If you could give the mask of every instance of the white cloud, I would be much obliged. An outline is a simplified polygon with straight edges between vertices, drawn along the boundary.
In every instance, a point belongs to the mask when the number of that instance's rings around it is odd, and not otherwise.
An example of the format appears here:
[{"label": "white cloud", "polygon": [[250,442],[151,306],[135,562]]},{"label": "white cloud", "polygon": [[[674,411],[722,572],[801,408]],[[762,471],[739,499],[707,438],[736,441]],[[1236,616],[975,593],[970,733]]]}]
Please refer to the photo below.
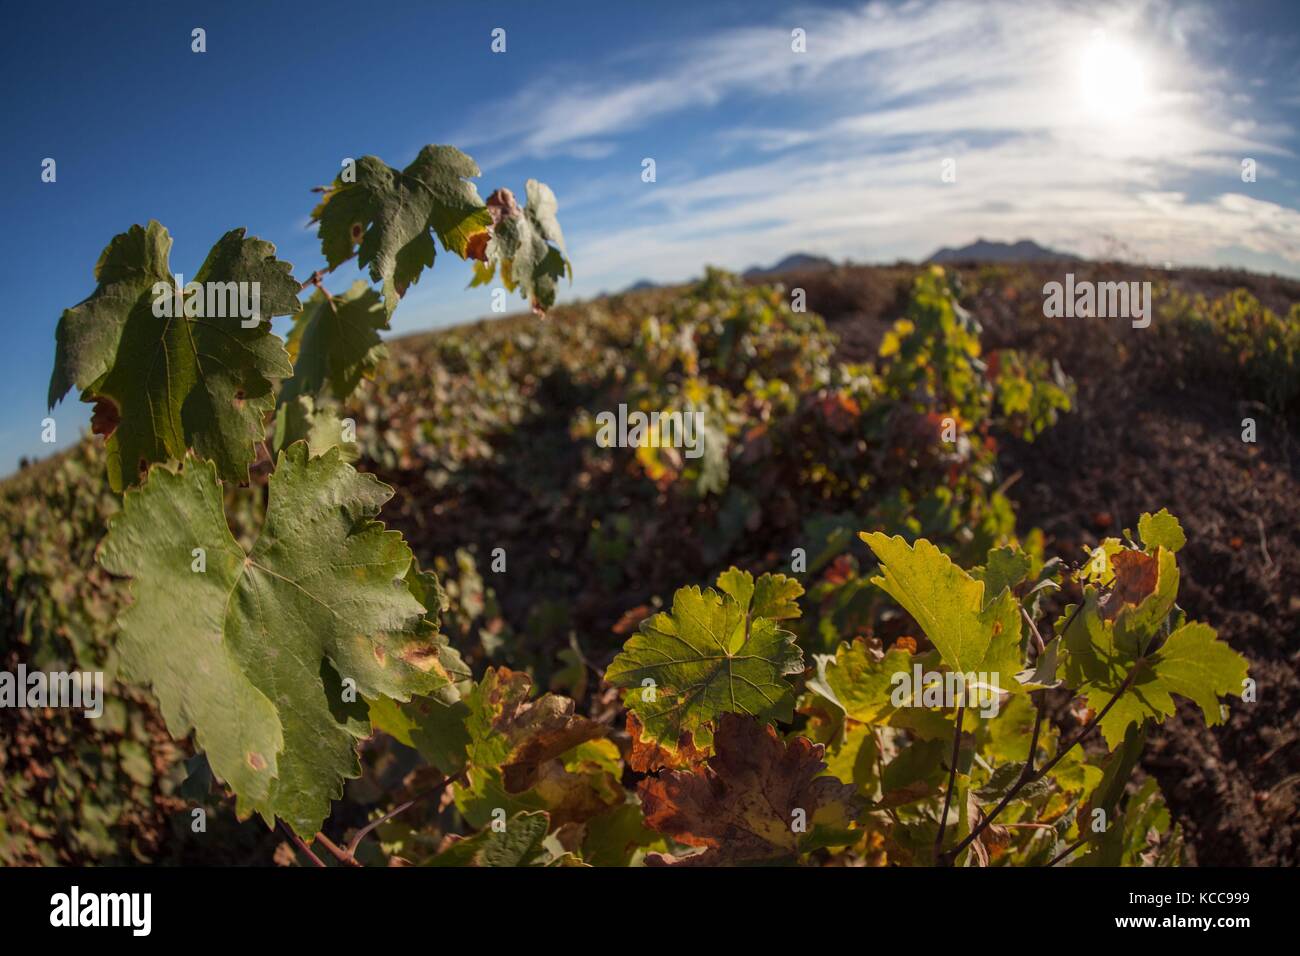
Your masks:
[{"label": "white cloud", "polygon": [[[493,124],[471,128],[461,140],[497,151],[496,162],[526,156],[607,157],[620,137],[649,131],[672,114],[707,110],[691,142],[671,144],[681,167],[711,170],[684,180],[661,159],[659,183],[613,191],[608,204],[586,217],[594,186],[614,173],[595,169],[575,222],[565,221],[583,294],[639,278],[683,278],[709,262],[738,268],[798,249],[857,259],[914,257],[982,235],[1003,239],[1028,238],[1089,254],[1113,236],[1151,261],[1210,262],[1241,249],[1300,267],[1300,212],[1260,196],[1259,185],[1240,182],[1240,158],[1255,157],[1262,177],[1274,169],[1262,157],[1288,160],[1293,128],[1254,110],[1256,102],[1221,64],[1197,61],[1197,49],[1219,41],[1214,14],[1202,8],[1093,6],[1006,0],[985,5],[943,2],[875,3],[851,12],[808,9],[766,26],[723,30],[700,38],[633,51],[614,64],[584,64],[581,72],[543,79],[512,100],[486,110]],[[1122,120],[1087,111],[1083,53],[1100,28],[1138,62],[1145,92],[1124,105]],[[753,122],[756,103],[784,107],[785,122]],[[790,27],[807,30],[808,53],[789,52]],[[940,183],[940,160],[956,158],[958,182]],[[747,104],[745,123],[732,120],[734,103]]]}]

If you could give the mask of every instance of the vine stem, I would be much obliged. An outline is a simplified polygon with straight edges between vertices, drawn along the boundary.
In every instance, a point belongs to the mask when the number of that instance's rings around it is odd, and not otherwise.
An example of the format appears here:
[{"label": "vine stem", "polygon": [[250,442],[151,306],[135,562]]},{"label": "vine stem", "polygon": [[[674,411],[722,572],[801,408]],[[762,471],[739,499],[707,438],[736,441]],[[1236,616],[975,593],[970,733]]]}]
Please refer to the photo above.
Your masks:
[{"label": "vine stem", "polygon": [[336,844],[322,832],[318,831],[316,834],[316,841],[326,848],[330,853],[343,864],[354,867],[358,867],[363,866],[352,855]]},{"label": "vine stem", "polygon": [[1130,686],[1143,662],[1140,658],[1129,672],[1124,681],[1099,712],[1073,737],[1069,743],[1058,748],[1056,755],[1037,771],[1030,770],[1031,764],[1028,760],[1020,777],[998,804],[968,835],[944,855],[949,863],[984,831],[1024,787],[1040,779],[1053,769],[1067,753],[1086,738],[1096,727]]},{"label": "vine stem", "polygon": [[326,865],[297,834],[292,828],[281,819],[278,823],[282,829],[289,837],[301,853],[311,860],[316,867],[324,868]]},{"label": "vine stem", "polygon": [[955,781],[965,709],[964,701],[957,706],[955,729],[950,764],[950,773],[944,803],[934,847],[934,857],[937,863],[941,858],[943,842]]},{"label": "vine stem", "polygon": [[468,766],[456,774],[445,778],[438,784],[404,802],[368,824],[356,833],[347,848],[346,853],[355,861],[355,853],[361,842],[368,834],[381,825],[412,806],[418,802],[442,791],[452,784],[466,782],[468,774]]},{"label": "vine stem", "polygon": [[1047,865],[1049,867],[1054,866],[1069,856],[1087,842],[1087,837],[1085,836],[1076,840],[1054,857]]}]

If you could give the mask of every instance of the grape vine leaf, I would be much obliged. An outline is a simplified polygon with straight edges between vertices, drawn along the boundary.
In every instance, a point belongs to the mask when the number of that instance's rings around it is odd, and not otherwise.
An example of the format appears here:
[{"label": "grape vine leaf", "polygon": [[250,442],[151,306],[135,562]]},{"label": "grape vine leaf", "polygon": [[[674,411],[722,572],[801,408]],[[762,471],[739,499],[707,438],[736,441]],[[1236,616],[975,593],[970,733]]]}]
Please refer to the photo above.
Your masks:
[{"label": "grape vine leaf", "polygon": [[733,597],[740,606],[746,609],[750,618],[765,618],[773,620],[784,620],[797,618],[802,614],[796,602],[804,592],[802,585],[795,579],[783,574],[763,574],[756,583],[751,573],[733,567],[721,574],[717,582],[720,590]]},{"label": "grape vine leaf", "polygon": [[1150,551],[1162,546],[1172,552],[1180,550],[1186,544],[1186,537],[1178,520],[1166,508],[1153,515],[1146,513],[1140,516],[1138,528],[1143,545]]},{"label": "grape vine leaf", "polygon": [[328,297],[323,289],[317,289],[295,321],[286,343],[286,348],[293,363],[293,375],[283,385],[278,402],[283,404],[299,396],[315,397],[327,387],[335,399],[343,400],[349,397],[363,378],[370,378],[388,353],[378,333],[388,325],[379,294],[362,280],[357,280],[348,291],[338,296]]},{"label": "grape vine leaf", "polygon": [[[275,406],[272,381],[293,373],[281,340],[270,331],[270,317],[299,312],[298,289],[289,264],[274,258],[275,246],[234,228],[217,241],[193,279],[203,290],[187,294],[175,317],[155,316],[154,305],[162,288],[175,289],[169,263],[172,238],[158,222],[117,235],[103,251],[94,271],[98,287],[85,301],[63,312],[57,330],[56,360],[47,397],[51,409],[75,384],[82,392],[82,400],[96,403],[94,431],[107,436],[107,468],[111,487],[117,492],[136,482],[148,464],[182,458],[189,448],[215,463],[221,478],[246,482],[256,443],[264,438],[264,415]],[[237,313],[221,317],[204,312],[239,312],[240,288],[259,290],[258,323],[247,329]]]},{"label": "grape vine leaf", "polygon": [[426,864],[435,867],[507,867],[537,865],[545,855],[542,845],[549,827],[549,816],[544,811],[518,813],[506,820],[504,829],[498,830],[488,826],[472,836],[456,840]]},{"label": "grape vine leaf", "polygon": [[895,647],[877,659],[865,641],[841,642],[835,655],[816,655],[817,675],[807,682],[810,689],[842,710],[846,716],[863,723],[881,722],[896,710],[890,700],[894,674],[910,674],[913,659],[906,649]]},{"label": "grape vine leaf", "polygon": [[1133,773],[1139,762],[1146,743],[1145,724],[1140,722],[1127,725],[1120,738],[1111,744],[1111,751],[1103,767],[1101,779],[1081,808],[1080,820],[1091,821],[1095,811],[1102,810],[1107,825],[1100,835],[1089,827],[1081,827],[1080,834],[1087,837],[1090,850],[1087,855],[1072,862],[1073,866],[1092,866],[1096,865],[1119,866],[1121,862],[1124,819],[1120,805]]},{"label": "grape vine leaf", "polygon": [[487,201],[493,224],[491,237],[486,246],[484,261],[476,264],[471,286],[483,285],[490,281],[499,269],[502,283],[508,291],[519,290],[537,313],[545,313],[555,302],[557,280],[566,276],[572,280],[572,268],[567,256],[562,232],[556,215],[558,204],[551,188],[531,178],[526,184],[526,206],[521,208],[510,189],[497,189]]},{"label": "grape vine leaf", "polygon": [[[710,723],[726,712],[746,713],[764,720],[790,720],[793,714],[793,689],[785,677],[803,671],[802,654],[792,633],[779,627],[774,619],[756,616],[754,603],[741,604],[726,587],[746,596],[744,576],[733,570],[720,576],[721,594],[711,588],[685,587],[675,592],[671,612],[661,612],[642,622],[639,633],[632,636],[605,672],[607,682],[628,690],[624,704],[637,715],[645,736],[666,750],[675,751],[688,732],[695,746],[706,750],[713,740]],[[763,608],[787,614],[792,592],[787,583],[759,579],[751,594],[764,597]]]},{"label": "grape vine leaf", "polygon": [[356,160],[354,181],[348,182],[348,168],[340,172],[310,216],[319,225],[318,238],[331,271],[357,253],[359,268],[368,267],[372,280],[382,282],[385,313],[391,317],[401,296],[435,260],[434,233],[446,250],[466,259],[471,253],[471,244],[483,244],[493,219],[470,179],[481,175],[478,166],[465,154],[450,146],[426,145],[411,164],[400,171],[369,155]]},{"label": "grape vine leaf", "polygon": [[338,446],[345,461],[355,461],[359,456],[359,450],[355,441],[343,441],[344,424],[334,407],[324,404],[318,405],[314,399],[305,395],[300,395],[286,402],[282,402],[276,412],[272,440],[273,452],[278,453],[297,441],[305,441],[312,456],[322,455],[331,447]]},{"label": "grape vine leaf", "polygon": [[558,829],[569,824],[582,824],[625,802],[627,794],[621,783],[623,769],[618,748],[612,741],[603,738],[584,742],[559,757],[548,760],[539,765],[532,790],[544,801],[553,826]]},{"label": "grape vine leaf", "polygon": [[1193,622],[1176,627],[1161,644],[1156,641],[1173,609],[1179,578],[1174,553],[1158,546],[1155,556],[1129,550],[1117,554],[1113,560],[1116,585],[1104,603],[1093,586],[1085,589],[1083,609],[1066,608],[1063,619],[1071,624],[1062,634],[1066,683],[1080,691],[1091,709],[1100,712],[1117,693],[1119,697],[1100,722],[1101,732],[1112,749],[1123,739],[1127,727],[1150,718],[1160,722],[1175,711],[1172,694],[1188,697],[1199,705],[1209,726],[1221,723],[1219,697],[1241,693],[1248,669],[1246,660],[1221,641],[1209,625]]},{"label": "grape vine leaf", "polygon": [[836,834],[847,834],[862,808],[853,786],[825,774],[824,747],[799,736],[782,742],[771,726],[747,716],[727,712],[721,717],[714,740],[717,751],[704,766],[693,771],[664,771],[660,776],[647,778],[639,784],[646,825],[686,845],[707,848],[703,853],[678,859],[651,854],[648,863],[700,866],[791,862],[804,850],[834,842],[852,842],[852,836],[836,838]]},{"label": "grape vine leaf", "polygon": [[675,748],[670,750],[647,738],[635,711],[629,711],[626,720],[626,730],[632,744],[628,757],[628,765],[637,773],[651,773],[665,768],[678,769],[691,768],[701,765],[708,757],[708,751],[697,749],[694,744],[693,735],[688,731],[683,731],[679,737]]},{"label": "grape vine leaf", "polygon": [[448,776],[464,769],[469,736],[465,727],[469,712],[463,699],[451,686],[433,695],[413,697],[410,702],[400,703],[387,698],[378,698],[370,701],[370,718],[375,730],[386,732],[405,745],[417,750],[432,765]]},{"label": "grape vine leaf", "polygon": [[[469,711],[465,698],[473,688],[472,674],[459,655],[439,633],[436,639],[443,655],[441,659],[451,680],[431,693],[412,696],[408,702],[382,697],[369,699],[370,717],[375,730],[387,732],[402,743],[415,749],[445,775],[450,776],[464,769],[470,738],[467,727]],[[435,573],[414,569],[406,576],[412,592],[426,609],[426,626],[436,633],[449,604],[448,597]]]},{"label": "grape vine leaf", "polygon": [[986,566],[972,570],[973,576],[984,582],[986,595],[999,595],[1004,587],[1016,588],[1029,574],[1032,567],[1032,560],[1026,553],[1018,549],[1009,547],[992,548],[988,553]]},{"label": "grape vine leaf", "polygon": [[634,803],[623,803],[587,821],[582,846],[582,858],[593,866],[630,866],[646,847],[667,850],[667,842],[662,835],[645,827],[640,807]]},{"label": "grape vine leaf", "polygon": [[535,785],[540,765],[581,744],[605,736],[603,725],[575,713],[575,701],[549,692],[531,701],[532,678],[527,674],[499,667],[489,669],[466,697],[468,715],[466,727],[469,735],[468,763],[475,771],[500,770],[503,784],[508,793],[520,793]]},{"label": "grape vine leaf", "polygon": [[997,675],[1001,689],[1016,692],[1021,688],[1013,676],[1021,670],[1020,635],[1020,607],[1010,589],[1005,587],[995,595],[986,595],[985,583],[974,578],[927,540],[920,539],[911,547],[900,537],[877,532],[860,534],[881,563],[881,574],[871,581],[888,593],[917,621],[948,667],[957,672]]},{"label": "grape vine leaf", "polygon": [[[420,597],[427,582],[412,571],[413,555],[399,534],[372,520],[393,490],[343,463],[337,448],[312,459],[304,442],[283,451],[270,481],[266,516],[254,548],[246,553],[228,530],[215,466],[190,457],[179,470],[156,467],[142,487],[129,491],[100,548],[99,561],[108,572],[132,578],[133,603],[119,616],[119,649],[127,678],[152,684],[171,734],[180,738],[193,730],[214,771],[234,789],[241,817],[257,811],[270,823],[278,815],[304,837],[315,833],[346,778],[360,773],[355,741],[371,732],[364,701],[346,702],[343,679],[352,679],[358,694],[408,699],[414,693],[430,693],[462,676],[465,667],[439,636]],[[203,549],[204,569],[197,570],[197,548]]]}]

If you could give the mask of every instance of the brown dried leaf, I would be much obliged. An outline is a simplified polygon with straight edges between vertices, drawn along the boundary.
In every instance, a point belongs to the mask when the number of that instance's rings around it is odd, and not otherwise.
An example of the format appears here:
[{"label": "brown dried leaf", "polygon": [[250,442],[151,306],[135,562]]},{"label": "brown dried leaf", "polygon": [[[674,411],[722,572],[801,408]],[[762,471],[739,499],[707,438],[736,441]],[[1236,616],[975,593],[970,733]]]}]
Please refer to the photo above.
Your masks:
[{"label": "brown dried leaf", "polygon": [[529,701],[533,681],[528,674],[501,667],[488,671],[470,698],[470,706],[475,713],[469,725],[474,740],[470,763],[481,768],[495,766],[500,768],[505,789],[512,794],[527,790],[537,782],[539,766],[584,742],[604,736],[605,728],[592,720],[574,713],[575,705],[572,699],[548,693]]},{"label": "brown dried leaf", "polygon": [[718,752],[693,772],[673,771],[642,781],[639,788],[647,825],[686,845],[706,848],[704,853],[679,860],[653,855],[646,861],[657,864],[724,865],[793,861],[816,824],[846,829],[860,811],[854,788],[828,776],[817,776],[825,770],[824,747],[799,736],[783,742],[771,727],[747,716],[723,713],[713,739]]},{"label": "brown dried leaf", "polygon": [[1111,594],[1107,596],[1101,609],[1103,620],[1114,620],[1125,605],[1138,605],[1155,590],[1158,576],[1158,560],[1156,556],[1133,550],[1123,550],[1112,556],[1111,561],[1115,576],[1115,584]]}]

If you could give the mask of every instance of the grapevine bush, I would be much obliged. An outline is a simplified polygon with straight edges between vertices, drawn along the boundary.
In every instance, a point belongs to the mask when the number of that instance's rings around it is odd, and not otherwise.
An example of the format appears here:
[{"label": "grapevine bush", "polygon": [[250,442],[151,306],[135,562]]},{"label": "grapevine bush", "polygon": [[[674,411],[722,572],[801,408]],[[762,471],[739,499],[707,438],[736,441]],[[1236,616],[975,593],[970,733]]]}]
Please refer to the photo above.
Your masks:
[{"label": "grapevine bush", "polygon": [[[473,161],[450,146],[428,146],[402,171],[366,156],[334,180],[313,212],[326,265],[300,282],[270,243],[233,229],[220,238],[167,318],[156,314],[157,288],[172,285],[169,234],[153,221],[113,238],[95,268],[96,290],[60,320],[50,405],[75,386],[93,414],[111,495],[83,503],[106,528],[92,582],[129,579],[129,600],[104,602],[118,629],[110,653],[127,683],[151,687],[169,734],[194,742],[187,785],[216,778],[238,813],[284,830],[307,862],[339,864],[516,865],[931,865],[1178,864],[1182,843],[1153,780],[1132,780],[1147,732],[1189,697],[1213,725],[1247,681],[1246,661],[1177,607],[1182,527],[1164,510],[1067,564],[1045,560],[1036,535],[1021,541],[996,474],[997,434],[1032,440],[1071,407],[1073,387],[1056,366],[1011,350],[985,354],[953,278],[938,268],[922,273],[875,363],[833,363],[834,336],[779,288],[751,287],[718,270],[662,309],[604,333],[584,354],[586,407],[706,412],[703,457],[643,443],[620,458],[591,445],[595,416],[584,409],[569,424],[586,460],[617,461],[656,494],[711,515],[720,533],[766,511],[815,546],[790,573],[738,566],[675,590],[665,608],[628,608],[629,636],[601,671],[573,643],[559,682],[573,697],[535,686],[535,675],[490,660],[509,636],[481,625],[493,601],[467,552],[424,569],[404,537],[378,520],[394,490],[351,464],[360,457],[402,471],[446,453],[421,475],[427,494],[456,494],[465,464],[490,455],[494,430],[523,422],[539,399],[512,389],[510,369],[533,360],[534,332],[514,330],[489,360],[471,335],[441,339],[433,370],[404,357],[392,368],[381,337],[403,295],[442,250],[472,263],[471,285],[497,280],[545,314],[570,268],[551,190],[529,180],[523,206],[504,188],[480,200]],[[389,782],[390,807],[337,842],[322,831],[345,781]],[[638,516],[617,513],[592,529],[586,546],[614,590],[639,538]],[[205,284],[258,283],[258,321],[202,314]],[[324,280],[352,258],[368,277],[332,294]],[[271,331],[271,316],[293,316],[287,341]],[[122,735],[123,773],[139,780]],[[207,788],[168,786],[177,801]],[[538,608],[539,627],[565,609]],[[398,746],[359,749],[380,735]],[[855,532],[872,560],[853,554]]]}]

